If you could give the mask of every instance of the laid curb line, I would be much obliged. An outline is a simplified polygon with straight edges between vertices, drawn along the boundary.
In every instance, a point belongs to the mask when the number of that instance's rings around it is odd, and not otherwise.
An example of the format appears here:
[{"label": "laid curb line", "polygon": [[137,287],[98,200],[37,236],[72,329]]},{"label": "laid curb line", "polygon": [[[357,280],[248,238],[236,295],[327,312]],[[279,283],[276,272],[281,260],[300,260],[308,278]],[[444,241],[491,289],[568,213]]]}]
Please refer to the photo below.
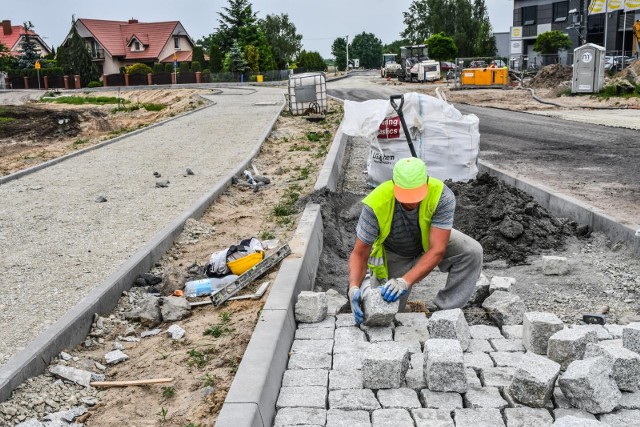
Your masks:
[{"label": "laid curb line", "polygon": [[[111,312],[116,305],[123,291],[128,290],[140,274],[148,272],[172,245],[181,232],[186,221],[191,218],[200,218],[209,207],[231,184],[232,178],[243,171],[259,153],[264,143],[270,134],[283,110],[287,105],[283,97],[282,106],[259,139],[256,146],[240,165],[223,180],[218,182],[212,189],[183,213],[172,221],[70,310],[0,368],[0,402],[7,400],[14,389],[26,379],[44,372],[50,361],[64,349],[73,347],[85,339],[90,329],[95,313],[102,314]],[[151,126],[140,130],[149,129]]]}]

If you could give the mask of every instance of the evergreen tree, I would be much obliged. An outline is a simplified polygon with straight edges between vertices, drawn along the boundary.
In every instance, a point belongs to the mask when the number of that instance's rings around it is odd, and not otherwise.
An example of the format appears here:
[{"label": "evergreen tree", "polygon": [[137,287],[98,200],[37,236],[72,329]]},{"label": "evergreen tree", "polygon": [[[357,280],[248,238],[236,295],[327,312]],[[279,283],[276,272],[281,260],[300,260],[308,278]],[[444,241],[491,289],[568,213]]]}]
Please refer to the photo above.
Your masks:
[{"label": "evergreen tree", "polygon": [[37,50],[38,46],[33,31],[33,25],[29,20],[23,23],[23,32],[21,46],[22,51],[16,63],[17,67],[23,69],[32,68],[35,66],[35,62],[39,60],[40,56]]},{"label": "evergreen tree", "polygon": [[218,12],[219,20],[218,18],[219,26],[218,33],[222,36],[218,38],[222,52],[229,52],[234,43],[238,42],[241,48],[247,44],[252,44],[257,28],[257,20],[256,13],[253,12],[251,3],[247,0],[228,0],[229,5],[223,8],[224,12]]},{"label": "evergreen tree", "polygon": [[[80,75],[82,86],[86,86],[90,81],[99,79],[99,72],[89,52],[86,42],[79,34],[77,30],[75,18],[72,18],[71,36],[64,47],[60,46],[58,49],[58,54],[57,59],[59,66],[63,68],[67,73]],[[61,56],[61,50],[63,51]]]},{"label": "evergreen tree", "polygon": [[243,74],[250,69],[250,68],[239,45],[240,44],[236,41],[226,55],[224,61],[224,70],[230,72],[234,73],[234,75]]},{"label": "evergreen tree", "polygon": [[273,59],[278,69],[285,69],[287,65],[298,55],[302,47],[302,35],[298,34],[296,27],[289,19],[287,14],[279,15],[267,15],[266,18],[259,23],[273,54]]},{"label": "evergreen tree", "polygon": [[9,52],[9,50],[1,41],[0,44],[0,71],[5,71],[9,69],[13,61],[13,59]]},{"label": "evergreen tree", "polygon": [[362,67],[367,68],[377,68],[380,63],[382,55],[382,42],[374,34],[362,32],[362,33],[355,36],[350,48],[350,56],[353,58],[358,58]]},{"label": "evergreen tree", "polygon": [[298,67],[302,69],[307,72],[314,71],[325,71],[327,67],[324,61],[319,53],[314,51],[309,52],[302,50],[298,58],[297,63]]},{"label": "evergreen tree", "polygon": [[225,58],[225,54],[222,50],[220,46],[220,40],[219,42],[220,35],[219,33],[215,33],[211,35],[211,42],[209,50],[209,65],[210,71],[214,73],[220,73],[223,69],[223,65]]},{"label": "evergreen tree", "polygon": [[202,66],[203,66],[208,69],[208,65],[205,60],[204,52],[203,47],[202,47],[198,45],[193,46],[192,59],[193,62],[197,62]]},{"label": "evergreen tree", "polygon": [[332,45],[332,49],[331,53],[335,58],[335,63],[338,70],[342,71],[346,69],[346,50],[347,46],[345,38],[340,37],[335,39]]}]

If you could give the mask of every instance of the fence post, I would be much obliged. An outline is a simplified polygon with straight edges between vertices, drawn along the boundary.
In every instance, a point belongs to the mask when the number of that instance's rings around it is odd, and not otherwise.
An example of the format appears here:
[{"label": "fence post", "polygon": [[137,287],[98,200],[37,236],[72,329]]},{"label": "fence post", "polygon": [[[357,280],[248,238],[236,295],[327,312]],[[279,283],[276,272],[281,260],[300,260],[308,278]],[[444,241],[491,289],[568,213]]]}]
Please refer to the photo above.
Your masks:
[{"label": "fence post", "polygon": [[25,76],[23,77],[24,85],[25,89],[29,89],[29,78]]},{"label": "fence post", "polygon": [[147,76],[147,83],[149,86],[153,85],[153,75],[152,73],[148,73]]},{"label": "fence post", "polygon": [[44,76],[43,78],[44,84],[44,89],[46,90],[50,89],[49,88],[48,76]]},{"label": "fence post", "polygon": [[81,86],[80,75],[74,75],[74,85],[76,89],[81,89]]},{"label": "fence post", "polygon": [[63,78],[65,91],[69,89],[69,77],[68,75],[64,75]]},{"label": "fence post", "polygon": [[202,73],[198,71],[196,72],[195,73],[196,83],[199,84],[201,83],[202,75]]},{"label": "fence post", "polygon": [[125,78],[125,86],[129,86],[129,74],[127,73],[124,74]]},{"label": "fence post", "polygon": [[102,75],[103,83],[103,87],[107,87],[108,85],[108,79],[106,74],[104,74]]}]

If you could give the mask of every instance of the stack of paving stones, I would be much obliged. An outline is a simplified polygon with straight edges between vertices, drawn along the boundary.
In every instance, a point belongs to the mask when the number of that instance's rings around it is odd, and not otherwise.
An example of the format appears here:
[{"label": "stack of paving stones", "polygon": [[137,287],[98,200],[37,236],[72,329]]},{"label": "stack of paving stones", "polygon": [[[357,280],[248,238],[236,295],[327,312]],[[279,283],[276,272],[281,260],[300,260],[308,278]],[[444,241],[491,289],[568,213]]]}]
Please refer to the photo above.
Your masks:
[{"label": "stack of paving stones", "polygon": [[[288,365],[277,402],[275,426],[360,426],[509,427],[640,426],[640,322],[627,325],[566,325],[553,313],[525,312],[524,305],[513,291],[514,279],[493,277],[491,281],[482,276],[475,296],[484,295],[485,301],[475,301],[484,306],[495,325],[468,325],[462,309],[436,311],[429,319],[424,313],[397,313],[392,322],[383,326],[356,326],[352,313],[339,313],[348,302],[340,300],[329,306],[328,313],[312,322],[299,322]],[[323,297],[309,294],[305,298],[323,302]]]}]

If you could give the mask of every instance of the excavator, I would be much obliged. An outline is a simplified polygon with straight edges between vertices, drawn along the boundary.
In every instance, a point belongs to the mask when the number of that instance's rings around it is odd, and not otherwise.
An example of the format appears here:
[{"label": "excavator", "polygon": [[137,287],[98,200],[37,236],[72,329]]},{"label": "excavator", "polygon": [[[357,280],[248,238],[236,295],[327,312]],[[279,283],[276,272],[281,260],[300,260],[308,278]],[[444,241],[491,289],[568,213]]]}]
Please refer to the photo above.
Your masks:
[{"label": "excavator", "polygon": [[638,58],[638,54],[640,50],[640,20],[636,20],[632,28],[633,28],[633,34],[634,38],[633,43],[633,55],[637,58]]}]

